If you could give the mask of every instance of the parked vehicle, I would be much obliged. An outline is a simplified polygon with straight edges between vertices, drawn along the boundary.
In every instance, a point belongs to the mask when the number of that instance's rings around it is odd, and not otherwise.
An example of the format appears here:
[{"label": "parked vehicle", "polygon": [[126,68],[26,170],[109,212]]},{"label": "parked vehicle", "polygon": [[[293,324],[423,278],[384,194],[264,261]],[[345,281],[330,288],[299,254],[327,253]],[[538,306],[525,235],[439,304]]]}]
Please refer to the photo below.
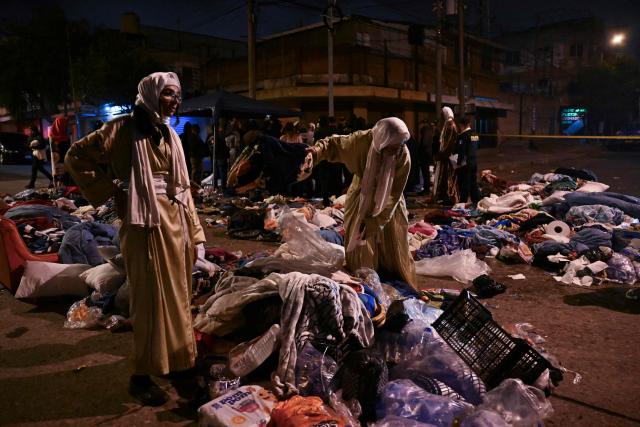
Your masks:
[{"label": "parked vehicle", "polygon": [[0,164],[6,164],[15,163],[20,164],[31,163],[31,151],[28,146],[28,140],[27,136],[21,133],[5,132],[0,132]]}]

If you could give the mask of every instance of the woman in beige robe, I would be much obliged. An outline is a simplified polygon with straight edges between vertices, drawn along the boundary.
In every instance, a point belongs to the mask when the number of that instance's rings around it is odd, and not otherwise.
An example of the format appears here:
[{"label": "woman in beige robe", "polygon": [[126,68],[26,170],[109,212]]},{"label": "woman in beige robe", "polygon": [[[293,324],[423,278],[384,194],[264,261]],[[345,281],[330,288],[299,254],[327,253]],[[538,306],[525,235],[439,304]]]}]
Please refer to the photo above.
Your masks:
[{"label": "woman in beige robe", "polygon": [[164,403],[168,397],[148,376],[190,369],[195,365],[196,347],[190,312],[191,278],[195,245],[206,241],[194,207],[184,155],[178,134],[168,125],[168,118],[175,112],[180,101],[180,84],[175,73],[154,73],[141,81],[138,87],[139,92],[133,114],[111,120],[100,129],[73,144],[66,156],[65,164],[88,201],[96,207],[114,196],[122,225],[120,229],[120,242],[130,288],[130,310],[134,334],[133,371],[129,387],[130,393],[144,404],[156,406]]},{"label": "woman in beige robe", "polygon": [[442,111],[444,118],[444,122],[440,137],[439,153],[435,154],[436,164],[434,182],[434,201],[452,205],[457,203],[459,198],[456,171],[449,158],[455,152],[456,148],[458,132],[453,113],[450,107],[443,107]]},{"label": "woman in beige robe", "polygon": [[415,266],[408,246],[408,215],[403,193],[411,166],[409,154],[405,144],[409,137],[405,123],[395,117],[380,120],[371,130],[360,131],[344,136],[334,136],[322,139],[309,149],[313,156],[315,165],[323,160],[343,163],[354,176],[347,193],[345,207],[344,224],[346,235],[345,243],[347,268],[352,271],[365,267],[391,273],[416,288]]}]

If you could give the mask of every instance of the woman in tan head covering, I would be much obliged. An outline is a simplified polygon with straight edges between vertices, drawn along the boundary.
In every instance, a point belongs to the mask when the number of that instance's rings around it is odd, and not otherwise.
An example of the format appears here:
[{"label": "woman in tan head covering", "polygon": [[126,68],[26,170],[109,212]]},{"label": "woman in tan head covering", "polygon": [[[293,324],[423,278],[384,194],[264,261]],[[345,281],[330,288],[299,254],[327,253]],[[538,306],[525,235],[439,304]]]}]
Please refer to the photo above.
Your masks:
[{"label": "woman in tan head covering", "polygon": [[442,110],[444,121],[440,136],[439,152],[434,154],[436,162],[434,181],[434,201],[450,205],[458,203],[458,188],[455,169],[451,163],[449,157],[455,152],[457,143],[458,129],[455,122],[452,108],[444,106]]},{"label": "woman in tan head covering", "polygon": [[394,275],[413,286],[416,287],[415,268],[409,249],[407,236],[408,218],[403,192],[411,166],[408,150],[405,145],[410,136],[408,129],[403,121],[394,117],[379,120],[371,130],[358,131],[346,136],[334,136],[322,139],[309,149],[313,156],[315,165],[322,160],[344,163],[349,171],[353,174],[353,179],[348,191],[345,206],[346,258],[348,270],[354,271],[361,267],[367,267]]},{"label": "woman in tan head covering", "polygon": [[195,245],[206,241],[193,204],[185,159],[179,137],[168,124],[170,118],[176,111],[181,100],[181,88],[176,73],[152,73],[140,81],[133,113],[108,122],[102,128],[73,144],[66,156],[65,164],[87,199],[96,207],[114,196],[122,225],[120,229],[121,248],[130,288],[130,311],[134,334],[133,371],[129,388],[130,393],[144,404],[156,406],[165,403],[169,396],[151,380],[150,375],[163,375],[192,368],[195,362],[196,348],[190,313],[191,279]]}]

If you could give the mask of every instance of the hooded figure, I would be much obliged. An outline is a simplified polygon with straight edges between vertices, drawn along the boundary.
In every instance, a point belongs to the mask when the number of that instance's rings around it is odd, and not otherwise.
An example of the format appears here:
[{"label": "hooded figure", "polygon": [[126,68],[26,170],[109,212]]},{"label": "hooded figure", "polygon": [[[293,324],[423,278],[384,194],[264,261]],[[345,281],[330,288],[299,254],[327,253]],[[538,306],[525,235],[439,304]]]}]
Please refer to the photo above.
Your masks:
[{"label": "hooded figure", "polygon": [[108,122],[100,129],[73,144],[67,153],[65,164],[87,199],[95,206],[101,205],[113,196],[122,225],[120,229],[120,245],[125,264],[129,288],[131,317],[133,325],[133,373],[129,388],[131,394],[147,405],[159,405],[167,401],[167,394],[154,384],[148,375],[162,375],[191,368],[195,364],[196,346],[190,314],[191,280],[195,245],[205,241],[203,230],[199,222],[191,195],[184,153],[178,135],[168,124],[170,116],[174,114],[180,101],[180,83],[175,73],[153,73],[140,81],[133,113]]},{"label": "hooded figure", "polygon": [[352,271],[362,267],[368,267],[397,277],[415,287],[416,283],[414,263],[410,253],[407,239],[408,217],[403,192],[410,170],[411,164],[408,150],[405,145],[410,136],[408,129],[403,121],[394,117],[379,120],[371,130],[358,131],[346,136],[334,136],[319,140],[311,149],[315,164],[323,160],[331,162],[342,162],[353,175],[353,179],[347,193],[344,221],[347,268]]},{"label": "hooded figure", "polygon": [[440,136],[439,152],[433,154],[436,161],[434,184],[434,201],[442,201],[446,204],[454,204],[458,202],[458,187],[456,177],[456,170],[451,164],[449,158],[456,151],[458,131],[454,119],[454,114],[450,107],[444,106],[442,110],[444,121]]}]

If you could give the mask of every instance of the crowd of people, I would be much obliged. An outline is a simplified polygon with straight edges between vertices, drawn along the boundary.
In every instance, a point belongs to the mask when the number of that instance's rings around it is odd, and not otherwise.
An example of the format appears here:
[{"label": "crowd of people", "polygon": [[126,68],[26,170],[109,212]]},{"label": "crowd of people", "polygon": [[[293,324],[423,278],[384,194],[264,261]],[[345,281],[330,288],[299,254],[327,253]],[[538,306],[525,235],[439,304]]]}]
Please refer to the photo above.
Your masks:
[{"label": "crowd of people", "polygon": [[[452,110],[448,106],[442,109],[443,125],[439,127],[436,119],[422,121],[419,131],[407,141],[411,163],[411,169],[404,191],[428,197],[433,201],[445,205],[453,205],[460,202],[476,204],[479,200],[476,154],[479,138],[471,128],[471,122],[469,116],[462,116],[456,121]],[[222,123],[214,134],[209,126],[206,139],[202,140],[200,127],[187,122],[180,137],[185,155],[189,160],[187,164],[191,181],[198,182],[204,179],[203,162],[214,151],[214,167],[216,182],[225,191],[229,171],[241,152],[261,135],[268,135],[287,143],[301,143],[309,145],[333,135],[346,135],[373,127],[362,118],[352,115],[348,119],[323,116],[314,122],[292,121],[281,122],[277,119],[268,117],[263,121],[232,118]],[[314,167],[313,175],[306,180],[291,186],[288,196],[321,197],[327,205],[331,197],[343,194],[351,183],[352,175],[342,163],[331,163],[324,161]]]}]

